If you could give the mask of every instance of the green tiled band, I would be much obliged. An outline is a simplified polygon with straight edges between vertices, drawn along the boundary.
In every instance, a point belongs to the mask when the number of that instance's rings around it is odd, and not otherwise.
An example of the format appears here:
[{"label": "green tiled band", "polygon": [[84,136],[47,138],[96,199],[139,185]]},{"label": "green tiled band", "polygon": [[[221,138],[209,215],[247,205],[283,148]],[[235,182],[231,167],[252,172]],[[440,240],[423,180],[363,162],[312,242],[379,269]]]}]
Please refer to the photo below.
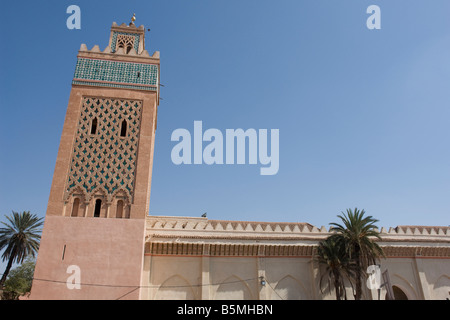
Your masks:
[{"label": "green tiled band", "polygon": [[138,85],[143,85],[157,86],[158,78],[158,69],[157,65],[115,61],[93,59],[83,58],[78,58],[75,71],[73,84],[79,84],[80,80],[85,84],[113,87],[119,87],[122,85],[103,83],[94,84],[94,82],[90,83],[83,81],[84,80],[104,81],[107,82],[121,83],[124,88],[131,87],[125,85],[137,85],[134,88],[146,90],[157,90],[155,88],[142,87]]}]

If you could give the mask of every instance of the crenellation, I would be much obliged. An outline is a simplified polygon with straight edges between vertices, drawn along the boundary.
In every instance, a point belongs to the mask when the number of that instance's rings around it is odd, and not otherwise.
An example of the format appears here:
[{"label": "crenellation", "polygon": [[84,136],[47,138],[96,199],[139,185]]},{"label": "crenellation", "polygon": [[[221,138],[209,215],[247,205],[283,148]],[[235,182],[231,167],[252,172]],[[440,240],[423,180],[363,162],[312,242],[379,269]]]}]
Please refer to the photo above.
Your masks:
[{"label": "crenellation", "polygon": [[231,222],[228,222],[226,225],[224,230],[229,231],[234,231],[235,229],[232,224]]},{"label": "crenellation", "polygon": [[276,226],[274,230],[272,231],[277,232],[283,232],[283,231],[280,226],[280,224],[276,224]]},{"label": "crenellation", "polygon": [[204,229],[204,230],[208,230],[206,231],[211,230],[215,230],[211,223],[207,223]]},{"label": "crenellation", "polygon": [[213,230],[220,231],[221,231],[225,230],[221,222],[217,222],[215,226],[215,229]]},{"label": "crenellation", "polygon": [[237,223],[235,230],[236,231],[244,231],[244,229],[242,225],[242,223],[238,222],[240,223]]},{"label": "crenellation", "polygon": [[249,232],[253,232],[254,230],[251,224],[249,223],[247,223],[244,229],[244,230]]},{"label": "crenellation", "polygon": [[264,231],[260,223],[258,223],[254,229],[255,232],[262,232]]}]

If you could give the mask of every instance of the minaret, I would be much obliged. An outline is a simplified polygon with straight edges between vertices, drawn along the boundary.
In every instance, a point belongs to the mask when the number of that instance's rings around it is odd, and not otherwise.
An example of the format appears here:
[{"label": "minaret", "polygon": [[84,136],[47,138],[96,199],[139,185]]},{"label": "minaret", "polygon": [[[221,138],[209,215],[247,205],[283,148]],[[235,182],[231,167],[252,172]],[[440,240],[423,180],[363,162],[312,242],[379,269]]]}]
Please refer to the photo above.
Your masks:
[{"label": "minaret", "polygon": [[[31,298],[38,299],[115,299],[122,296],[126,299],[139,299],[144,247],[145,217],[148,216],[157,112],[159,101],[159,72],[160,68],[159,51],[150,56],[145,47],[145,26],[136,27],[134,14],[131,23],[119,25],[112,23],[108,46],[102,52],[96,44],[90,51],[83,43],[79,51],[53,178],[32,289]],[[80,289],[65,282],[75,283],[79,275]]]}]

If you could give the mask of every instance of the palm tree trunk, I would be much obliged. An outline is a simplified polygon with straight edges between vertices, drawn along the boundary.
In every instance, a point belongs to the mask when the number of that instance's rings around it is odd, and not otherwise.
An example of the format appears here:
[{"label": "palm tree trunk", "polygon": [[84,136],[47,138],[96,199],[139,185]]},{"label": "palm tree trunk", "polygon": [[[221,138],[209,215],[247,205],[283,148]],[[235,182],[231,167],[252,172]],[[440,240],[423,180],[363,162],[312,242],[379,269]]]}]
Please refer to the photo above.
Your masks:
[{"label": "palm tree trunk", "polygon": [[6,267],[6,268],[0,281],[0,288],[2,288],[3,287],[10,270],[12,266],[12,263],[14,259],[15,258],[11,256]]},{"label": "palm tree trunk", "polygon": [[361,300],[362,294],[362,288],[361,275],[362,277],[361,270],[361,262],[360,249],[357,245],[355,248],[356,272],[356,277],[355,281],[356,289],[355,300]]},{"label": "palm tree trunk", "polygon": [[345,290],[343,283],[342,283],[343,281],[340,274],[338,270],[333,270],[334,283],[336,298],[336,300],[342,300]]},{"label": "palm tree trunk", "polygon": [[362,292],[362,290],[361,285],[362,287],[361,278],[361,274],[358,270],[357,274],[356,283],[356,291],[355,300],[361,300]]},{"label": "palm tree trunk", "polygon": [[341,282],[338,279],[337,280],[335,275],[335,280],[334,282],[336,297],[337,300],[341,300],[342,293],[341,291],[341,287],[339,282]]}]

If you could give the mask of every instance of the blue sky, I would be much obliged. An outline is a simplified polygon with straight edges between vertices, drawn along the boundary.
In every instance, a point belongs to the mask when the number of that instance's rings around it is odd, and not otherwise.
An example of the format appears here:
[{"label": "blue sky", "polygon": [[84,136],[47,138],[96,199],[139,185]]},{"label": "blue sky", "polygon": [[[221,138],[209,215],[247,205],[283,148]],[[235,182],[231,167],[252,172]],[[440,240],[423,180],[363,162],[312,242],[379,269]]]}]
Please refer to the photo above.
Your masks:
[{"label": "blue sky", "polygon": [[[449,225],[450,201],[450,94],[450,2],[446,0],[394,1],[248,0],[208,1],[204,0],[134,1],[12,1],[3,4],[0,16],[2,47],[0,51],[0,220],[13,211],[30,211],[44,217],[46,208],[78,50],[82,42],[90,48],[98,44],[102,50],[108,45],[111,22],[129,22],[132,14],[136,12],[136,23],[152,30],[146,34],[146,49],[151,53],[161,51],[161,100],[158,116],[150,209],[150,215],[199,216],[206,211],[210,219],[258,221],[308,222],[319,227],[337,221],[336,216],[347,209],[357,207],[380,220],[379,227],[393,227],[400,225]],[[260,165],[173,165],[170,155],[175,144],[170,138],[175,129],[184,128],[193,132],[194,120],[203,120],[203,128],[232,129],[280,129],[280,166],[277,176],[263,176],[259,174]],[[381,7],[381,30],[368,30],[366,8],[373,3]],[[81,9],[81,30],[68,30],[66,7],[76,3]]]}]

